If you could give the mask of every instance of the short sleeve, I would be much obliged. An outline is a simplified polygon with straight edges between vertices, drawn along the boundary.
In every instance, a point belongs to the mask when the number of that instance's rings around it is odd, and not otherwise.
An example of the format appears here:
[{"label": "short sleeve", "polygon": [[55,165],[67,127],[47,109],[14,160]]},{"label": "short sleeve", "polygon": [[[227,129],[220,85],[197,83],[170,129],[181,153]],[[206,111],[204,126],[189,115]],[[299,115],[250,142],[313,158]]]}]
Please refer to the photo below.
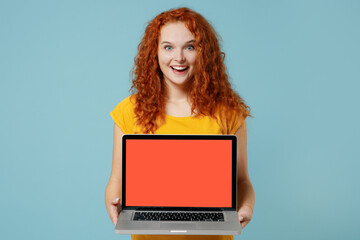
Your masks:
[{"label": "short sleeve", "polygon": [[243,113],[236,113],[232,114],[229,127],[229,133],[231,134],[235,134],[237,130],[238,130],[245,120],[249,114],[249,112],[245,110]]},{"label": "short sleeve", "polygon": [[133,131],[135,123],[135,118],[134,109],[135,105],[132,101],[131,96],[129,96],[119,103],[110,114],[113,120],[120,128],[124,134],[129,134],[133,133]]}]

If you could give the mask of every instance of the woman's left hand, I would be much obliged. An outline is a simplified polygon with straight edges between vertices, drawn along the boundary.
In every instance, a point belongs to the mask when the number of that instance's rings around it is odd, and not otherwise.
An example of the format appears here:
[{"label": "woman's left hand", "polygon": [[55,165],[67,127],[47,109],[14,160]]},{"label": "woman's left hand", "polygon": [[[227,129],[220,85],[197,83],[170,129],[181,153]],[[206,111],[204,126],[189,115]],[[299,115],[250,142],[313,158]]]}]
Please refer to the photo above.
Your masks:
[{"label": "woman's left hand", "polygon": [[242,229],[246,228],[245,227],[250,221],[252,217],[252,209],[250,207],[244,206],[239,209],[238,214],[239,219]]}]

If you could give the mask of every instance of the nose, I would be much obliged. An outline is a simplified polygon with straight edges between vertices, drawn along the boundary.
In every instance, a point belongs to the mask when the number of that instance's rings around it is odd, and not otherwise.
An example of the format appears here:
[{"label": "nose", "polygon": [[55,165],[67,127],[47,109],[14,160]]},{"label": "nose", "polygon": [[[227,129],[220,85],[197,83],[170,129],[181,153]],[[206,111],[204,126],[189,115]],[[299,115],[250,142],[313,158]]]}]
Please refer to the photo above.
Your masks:
[{"label": "nose", "polygon": [[184,53],[182,49],[177,49],[179,50],[175,51],[175,54],[174,59],[179,62],[183,62],[185,60]]}]

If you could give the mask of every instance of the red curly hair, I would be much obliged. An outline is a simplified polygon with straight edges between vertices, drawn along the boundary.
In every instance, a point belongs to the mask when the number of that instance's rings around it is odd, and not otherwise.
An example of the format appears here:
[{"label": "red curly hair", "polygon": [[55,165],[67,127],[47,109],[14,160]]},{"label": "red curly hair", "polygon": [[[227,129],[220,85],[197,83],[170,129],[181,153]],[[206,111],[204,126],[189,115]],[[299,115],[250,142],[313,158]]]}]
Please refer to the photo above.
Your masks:
[{"label": "red curly hair", "polygon": [[170,22],[183,22],[195,38],[194,45],[197,54],[194,73],[193,73],[189,95],[192,106],[192,113],[196,112],[198,116],[206,115],[217,119],[216,114],[220,117],[221,134],[229,134],[229,122],[232,114],[237,114],[245,118],[251,110],[239,95],[233,91],[227,75],[224,63],[224,53],[220,51],[219,38],[213,27],[206,20],[203,16],[187,8],[179,8],[177,9],[171,9],[156,16],[147,26],[143,37],[138,47],[138,51],[134,61],[135,63],[132,72],[133,77],[131,91],[135,94],[136,100],[135,108],[136,122],[142,129],[144,134],[154,133],[159,126],[156,120],[161,120],[160,124],[165,123],[166,87],[163,79],[163,75],[158,63],[158,44],[161,27]]}]

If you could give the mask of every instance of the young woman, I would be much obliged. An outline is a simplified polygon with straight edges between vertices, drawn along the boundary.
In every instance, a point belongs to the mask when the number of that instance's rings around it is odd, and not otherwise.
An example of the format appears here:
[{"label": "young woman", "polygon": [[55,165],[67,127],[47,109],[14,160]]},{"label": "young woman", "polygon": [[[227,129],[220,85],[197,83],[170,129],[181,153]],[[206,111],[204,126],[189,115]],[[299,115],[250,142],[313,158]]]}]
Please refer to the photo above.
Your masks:
[{"label": "young woman", "polygon": [[[251,221],[255,199],[255,193],[249,178],[247,166],[246,135],[246,124],[245,119],[249,113],[249,108],[240,97],[231,87],[225,69],[223,54],[220,49],[217,34],[209,23],[199,14],[186,8],[168,10],[158,15],[148,24],[141,42],[138,47],[133,74],[132,95],[126,98],[110,113],[114,121],[113,161],[111,175],[106,189],[105,200],[108,213],[112,222],[116,225],[121,200],[121,139],[123,134],[236,134],[238,141],[238,212],[239,220],[243,228]],[[171,239],[233,239],[233,236],[171,236]],[[170,236],[133,235],[131,239],[169,239]]]}]

